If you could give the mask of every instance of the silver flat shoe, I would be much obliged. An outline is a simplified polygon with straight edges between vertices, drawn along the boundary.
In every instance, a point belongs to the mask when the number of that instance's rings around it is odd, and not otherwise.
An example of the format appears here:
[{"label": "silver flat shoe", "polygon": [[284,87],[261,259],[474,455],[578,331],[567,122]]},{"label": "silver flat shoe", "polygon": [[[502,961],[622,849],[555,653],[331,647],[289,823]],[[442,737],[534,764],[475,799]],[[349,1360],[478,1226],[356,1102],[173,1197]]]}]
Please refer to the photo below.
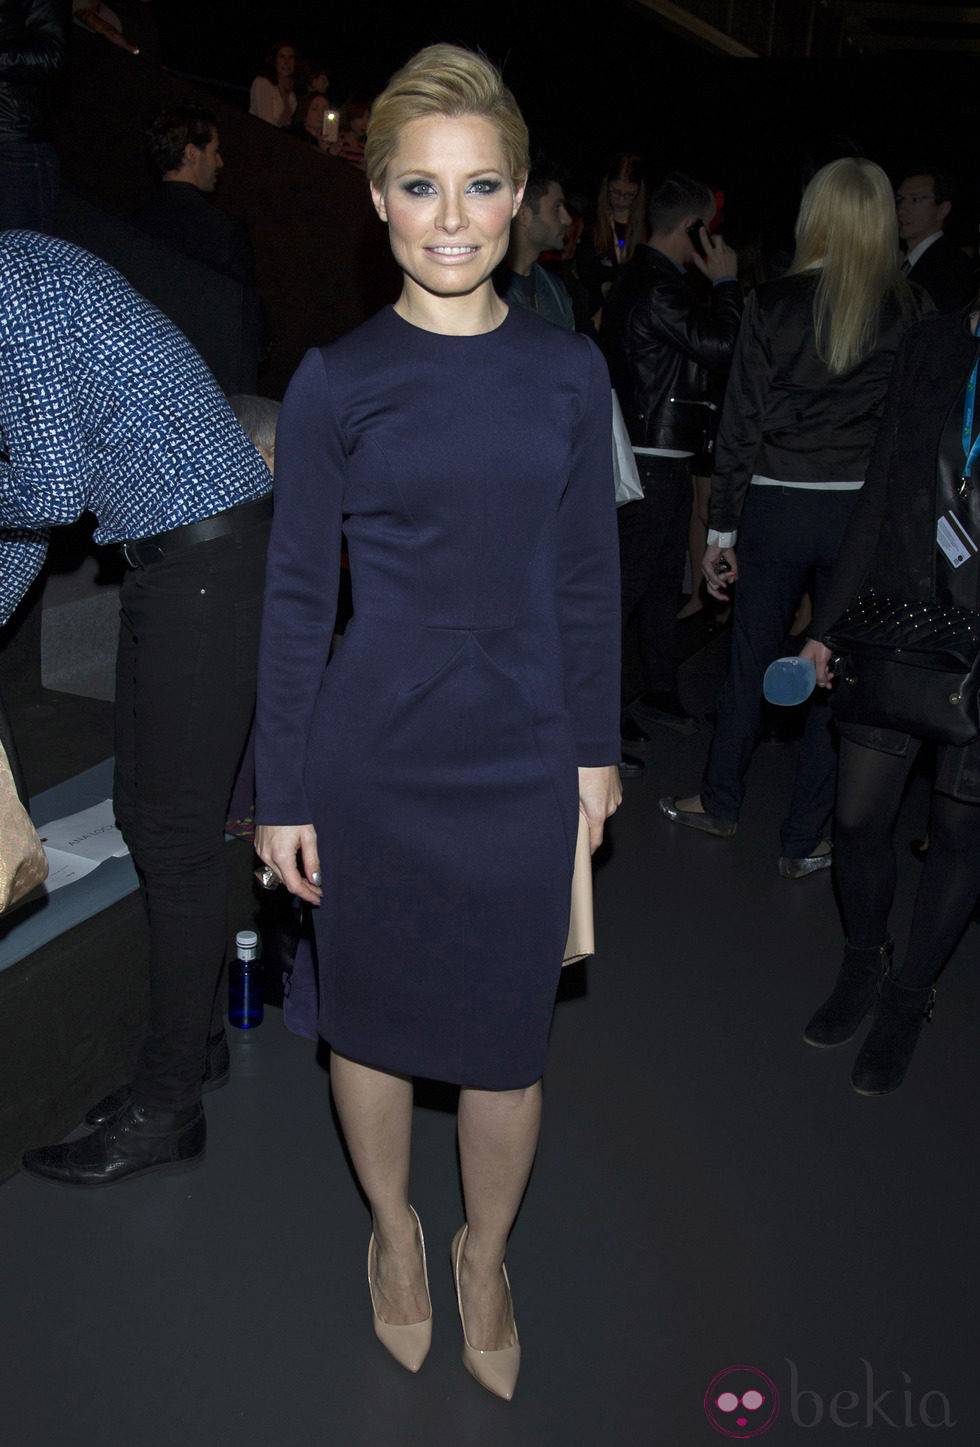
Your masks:
[{"label": "silver flat shoe", "polygon": [[780,857],[778,864],[779,873],[782,878],[799,879],[831,867],[833,860],[832,845],[827,841],[823,841],[818,852],[813,855],[798,858],[788,857]]},{"label": "silver flat shoe", "polygon": [[675,796],[664,796],[659,801],[659,810],[671,821],[719,838],[730,838],[735,834],[737,826],[736,822],[705,813],[682,809],[678,805]]}]

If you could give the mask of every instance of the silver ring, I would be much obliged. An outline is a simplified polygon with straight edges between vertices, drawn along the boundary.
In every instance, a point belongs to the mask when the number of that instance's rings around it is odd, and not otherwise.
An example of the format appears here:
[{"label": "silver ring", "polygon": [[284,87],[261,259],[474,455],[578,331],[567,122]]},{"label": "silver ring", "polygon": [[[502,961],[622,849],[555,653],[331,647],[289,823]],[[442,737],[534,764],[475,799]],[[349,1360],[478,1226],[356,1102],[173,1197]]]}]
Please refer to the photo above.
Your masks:
[{"label": "silver ring", "polygon": [[255,871],[255,877],[262,888],[271,891],[275,890],[281,885],[282,881],[276,871],[270,866],[266,865],[261,869]]}]

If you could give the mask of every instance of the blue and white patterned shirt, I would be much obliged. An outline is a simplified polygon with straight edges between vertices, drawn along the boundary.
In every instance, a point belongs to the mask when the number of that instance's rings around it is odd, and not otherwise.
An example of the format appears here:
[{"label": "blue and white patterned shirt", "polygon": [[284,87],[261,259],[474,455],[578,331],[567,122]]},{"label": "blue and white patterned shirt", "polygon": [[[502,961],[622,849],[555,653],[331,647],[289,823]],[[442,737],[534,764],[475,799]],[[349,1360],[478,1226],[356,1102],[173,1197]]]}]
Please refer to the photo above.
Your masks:
[{"label": "blue and white patterned shirt", "polygon": [[8,619],[42,565],[51,527],[73,521],[88,509],[98,519],[95,541],[110,542],[147,537],[215,514],[270,491],[271,474],[239,425],[213,376],[183,334],[104,261],[63,240],[26,231],[0,232],[0,624]]}]

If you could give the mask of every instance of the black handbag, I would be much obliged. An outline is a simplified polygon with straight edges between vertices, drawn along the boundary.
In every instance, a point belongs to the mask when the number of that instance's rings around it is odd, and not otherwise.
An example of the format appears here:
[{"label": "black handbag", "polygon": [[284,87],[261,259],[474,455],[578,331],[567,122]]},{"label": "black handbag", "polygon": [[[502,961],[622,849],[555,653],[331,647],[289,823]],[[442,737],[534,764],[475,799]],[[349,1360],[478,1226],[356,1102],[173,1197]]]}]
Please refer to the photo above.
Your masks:
[{"label": "black handbag", "polygon": [[827,632],[823,640],[840,659],[831,702],[837,718],[843,722],[881,727],[946,744],[965,745],[980,735],[980,616],[968,609],[935,601],[902,602],[871,592],[858,598]]}]

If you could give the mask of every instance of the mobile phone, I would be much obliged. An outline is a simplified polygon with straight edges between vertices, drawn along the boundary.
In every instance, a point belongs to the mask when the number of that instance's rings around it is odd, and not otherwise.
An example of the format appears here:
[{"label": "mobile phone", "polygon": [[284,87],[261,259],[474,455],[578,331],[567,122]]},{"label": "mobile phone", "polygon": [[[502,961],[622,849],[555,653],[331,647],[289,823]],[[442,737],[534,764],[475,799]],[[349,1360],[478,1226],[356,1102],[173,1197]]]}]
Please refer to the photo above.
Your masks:
[{"label": "mobile phone", "polygon": [[707,252],[701,235],[702,231],[708,231],[702,219],[698,218],[686,228],[686,233],[696,252],[702,259],[706,259]]},{"label": "mobile phone", "polygon": [[324,139],[330,143],[336,142],[338,136],[339,114],[333,110],[328,109],[324,111],[321,129],[321,133]]}]

